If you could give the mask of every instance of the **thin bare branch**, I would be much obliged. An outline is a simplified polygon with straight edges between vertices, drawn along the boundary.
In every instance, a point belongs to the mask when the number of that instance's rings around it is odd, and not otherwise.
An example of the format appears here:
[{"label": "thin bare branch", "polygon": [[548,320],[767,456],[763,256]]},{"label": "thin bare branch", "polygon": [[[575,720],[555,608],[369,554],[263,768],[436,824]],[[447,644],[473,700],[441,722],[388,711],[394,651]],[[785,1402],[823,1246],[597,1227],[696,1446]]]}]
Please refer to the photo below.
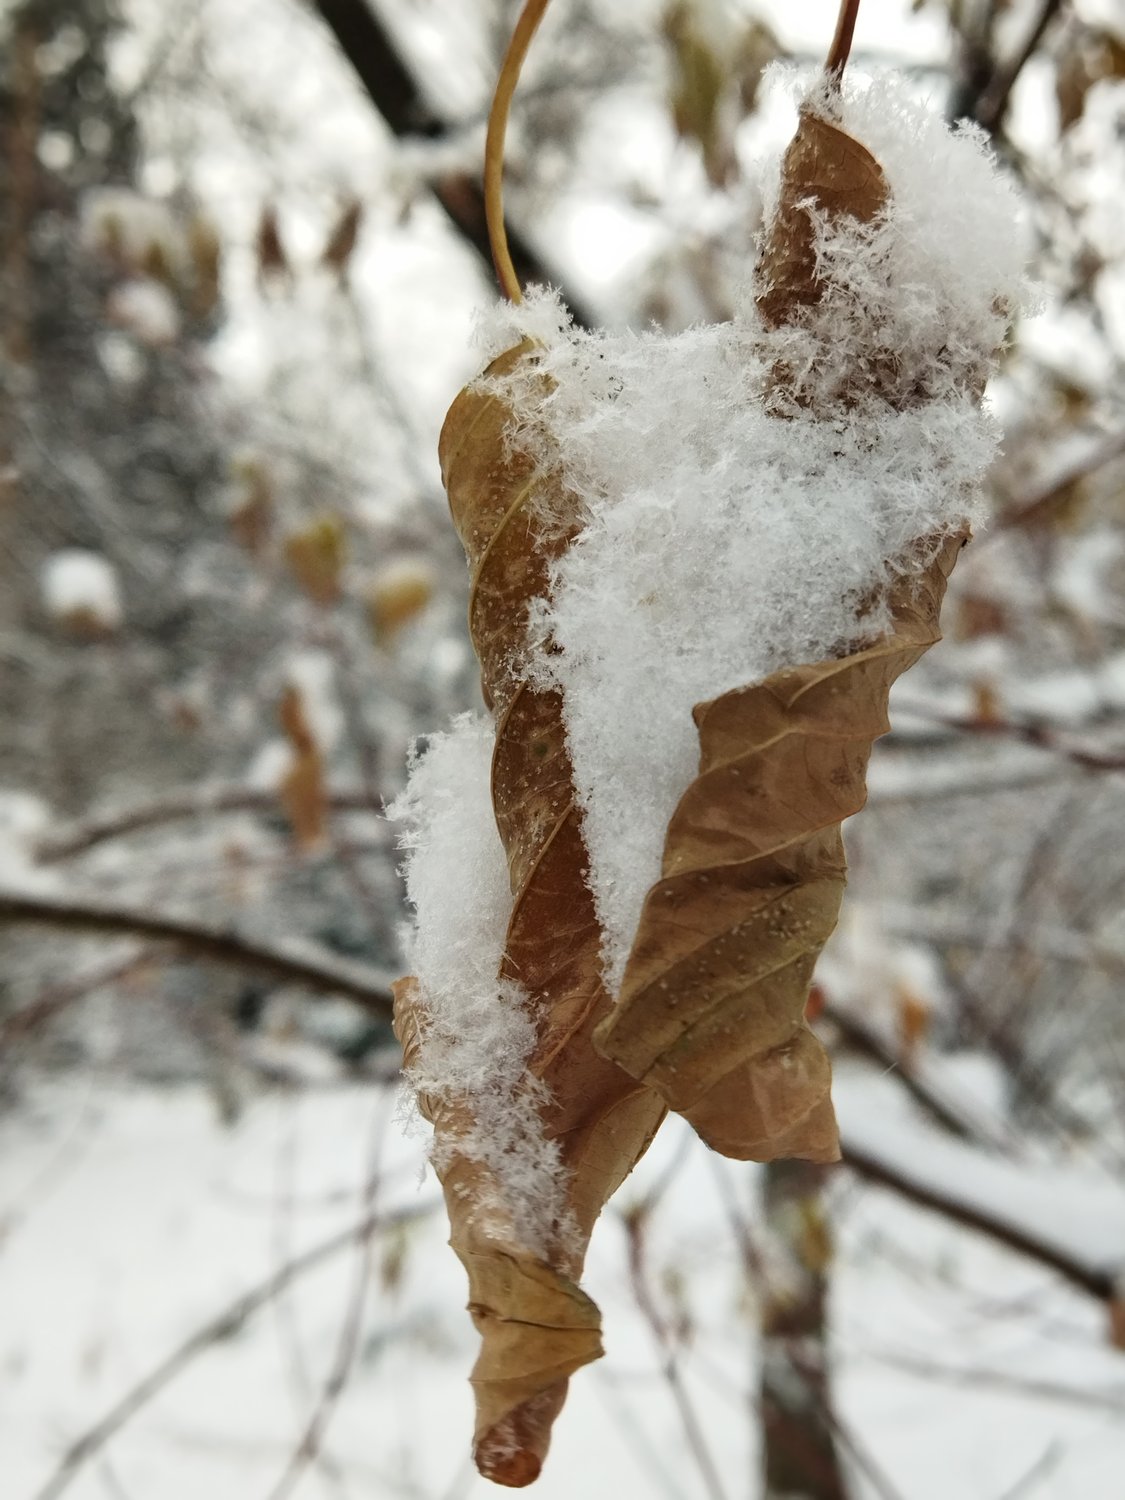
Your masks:
[{"label": "thin bare branch", "polygon": [[[360,1240],[358,1261],[331,1368],[301,1437],[280,1478],[270,1493],[268,1500],[288,1500],[307,1468],[321,1458],[325,1433],[354,1363],[359,1344],[364,1310],[371,1273],[373,1235],[367,1234]],[[376,1113],[372,1145],[372,1162],[366,1177],[363,1196],[365,1218],[374,1222],[380,1178],[380,1161],[388,1120],[385,1095]]]},{"label": "thin bare branch", "polygon": [[[439,140],[450,133],[450,125],[426,99],[422,89],[375,10],[364,0],[312,0],[313,7],[332,33],[372,103],[396,137]],[[454,227],[490,268],[492,263],[482,186],[464,173],[454,173],[432,182],[432,191]],[[547,270],[537,252],[509,225],[506,238],[520,283],[559,284],[558,275]],[[589,313],[582,308],[581,299],[567,293],[567,303],[580,326],[592,326]]]},{"label": "thin bare branch", "polygon": [[1125,455],[1125,431],[1110,434],[1078,459],[1073,460],[1029,496],[1010,504],[995,517],[975,544],[978,549],[1001,531],[1018,527],[1031,527],[1051,522],[1057,508],[1067,500],[1074,486]]},{"label": "thin bare branch", "polygon": [[1015,720],[953,714],[920,699],[899,697],[894,704],[897,710],[958,732],[990,738],[996,737],[1010,739],[1048,751],[1086,770],[1102,772],[1125,771],[1125,752],[1102,750],[1067,737],[1051,726],[1039,723],[1026,723]]},{"label": "thin bare branch", "polygon": [[645,1261],[645,1242],[646,1212],[642,1205],[636,1211],[624,1217],[624,1225],[627,1233],[630,1280],[636,1304],[648,1324],[663,1355],[662,1373],[680,1416],[686,1442],[695,1459],[705,1489],[712,1500],[726,1500],[725,1490],[714,1458],[707,1444],[703,1429],[682,1377],[674,1339],[651,1294]]},{"label": "thin bare branch", "polygon": [[885,1072],[892,1073],[911,1096],[935,1121],[951,1133],[989,1149],[1005,1149],[1010,1143],[1006,1134],[991,1121],[969,1112],[962,1103],[943,1090],[939,1082],[927,1077],[924,1069],[913,1064],[880,1033],[829,999],[824,1014],[834,1025],[845,1043],[874,1062]]},{"label": "thin bare branch", "polygon": [[1024,68],[1039,46],[1047,30],[1061,8],[1062,0],[1043,0],[1039,13],[1025,41],[1008,63],[998,67],[970,113],[972,118],[991,134],[995,134],[1002,124],[1012,91]]},{"label": "thin bare branch", "polygon": [[36,1493],[32,1500],[55,1500],[66,1491],[82,1469],[138,1413],[211,1346],[238,1331],[251,1316],[270,1302],[300,1277],[355,1244],[367,1241],[375,1232],[418,1220],[433,1212],[437,1205],[436,1199],[396,1211],[370,1214],[350,1227],[331,1236],[283,1265],[257,1286],[235,1298],[221,1312],[200,1327],[150,1371],[98,1421],[69,1446],[53,1474]]}]

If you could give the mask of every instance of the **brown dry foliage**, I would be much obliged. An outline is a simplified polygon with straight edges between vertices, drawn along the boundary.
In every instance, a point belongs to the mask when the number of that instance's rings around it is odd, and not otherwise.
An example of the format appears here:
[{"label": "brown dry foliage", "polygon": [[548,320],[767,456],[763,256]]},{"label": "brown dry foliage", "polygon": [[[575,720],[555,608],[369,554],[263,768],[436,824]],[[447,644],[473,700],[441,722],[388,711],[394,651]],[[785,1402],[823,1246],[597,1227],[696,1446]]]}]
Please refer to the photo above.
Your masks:
[{"label": "brown dry foliage", "polygon": [[[470,627],[497,732],[491,794],[508,863],[514,902],[500,975],[525,987],[539,1030],[529,1073],[548,1087],[541,1123],[569,1172],[567,1207],[578,1233],[560,1232],[541,1255],[518,1242],[498,1183],[457,1145],[474,1127],[472,1100],[421,1099],[432,1122],[455,1248],[470,1277],[470,1308],[483,1342],[472,1378],[477,1400],[476,1459],[486,1477],[514,1486],[530,1482],[539,1472],[570,1373],[601,1353],[598,1311],[577,1286],[588,1237],[601,1208],[647,1147],[667,1105],[684,1113],[707,1142],[729,1155],[767,1160],[783,1154],[830,1160],[838,1154],[827,1058],[803,1020],[812,967],[836,920],[845,878],[840,822],[863,804],[870,743],[886,729],[887,694],[893,679],[937,639],[937,613],[960,539],[947,541],[921,580],[903,580],[891,601],[894,632],[845,658],[794,668],[696,707],[701,766],[669,825],[661,879],[649,893],[616,1007],[601,982],[601,946],[558,694],[536,688],[521,676],[528,604],[548,591],[550,564],[572,541],[582,521],[559,476],[541,473],[508,442],[513,412],[488,381],[463,390],[447,417],[441,440],[442,473],[472,575]],[[785,161],[781,198],[761,266],[761,313],[771,326],[793,320],[819,299],[807,204],[870,220],[886,201],[886,184],[870,153],[834,126],[806,112]],[[396,1027],[410,1064],[427,1019],[417,982],[408,978],[396,986]],[[495,360],[486,375],[501,378],[535,355],[528,342]]]},{"label": "brown dry foliage", "polygon": [[322,755],[309,725],[302,696],[296,688],[289,686],[284,691],[279,707],[279,721],[292,749],[292,761],[279,786],[280,801],[292,828],[296,843],[301,850],[315,848],[326,834],[328,805]]},{"label": "brown dry foliage", "polygon": [[326,606],[336,603],[342,595],[342,576],[347,550],[345,534],[340,522],[334,515],[325,515],[309,523],[304,529],[292,533],[286,538],[284,550],[287,563],[306,594],[318,604]]},{"label": "brown dry foliage", "polygon": [[[551,514],[565,517],[568,498],[556,481],[535,475],[527,458],[506,455],[505,436],[512,412],[497,395],[473,385],[459,396],[446,419],[440,451],[453,518],[466,549],[473,578],[469,628],[481,663],[484,695],[498,723],[492,789],[498,827],[508,860],[514,902],[499,978],[518,981],[532,998],[540,1035],[528,1071],[549,1088],[551,1104],[543,1119],[544,1135],[557,1142],[568,1174],[567,1214],[544,1257],[519,1244],[503,1207],[503,1192],[481,1165],[456,1151],[456,1140],[472,1129],[471,1100],[458,1108],[430,1099],[420,1103],[434,1127],[454,1246],[470,1277],[470,1308],[483,1342],[472,1377],[478,1406],[474,1450],[482,1474],[503,1484],[527,1484],[538,1474],[571,1372],[601,1354],[600,1317],[577,1283],[589,1236],[602,1207],[647,1147],[664,1114],[663,1102],[593,1050],[592,1031],[611,1009],[600,971],[600,930],[595,916],[558,695],[536,691],[516,673],[529,602],[546,589],[549,559],[568,544],[578,519],[544,537],[534,521],[549,485]],[[423,1021],[416,984],[408,980],[396,987],[396,1029],[409,1056]],[[529,352],[523,346],[502,356],[488,372],[501,376]]]}]

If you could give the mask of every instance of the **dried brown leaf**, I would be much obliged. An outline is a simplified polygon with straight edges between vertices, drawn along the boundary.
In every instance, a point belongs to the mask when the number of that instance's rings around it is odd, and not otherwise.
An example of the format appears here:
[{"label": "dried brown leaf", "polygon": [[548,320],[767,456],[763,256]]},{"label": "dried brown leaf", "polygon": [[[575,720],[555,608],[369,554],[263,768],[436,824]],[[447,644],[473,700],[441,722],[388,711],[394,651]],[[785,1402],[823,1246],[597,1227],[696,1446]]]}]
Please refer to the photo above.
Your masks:
[{"label": "dried brown leaf", "polygon": [[285,559],[305,592],[317,603],[326,606],[337,602],[341,595],[341,578],[346,555],[346,541],[342,525],[335,516],[326,514],[302,529],[289,535],[285,543]]},{"label": "dried brown leaf", "polygon": [[893,633],[852,655],[778,672],[757,685],[736,690],[695,708],[701,750],[700,771],[673,814],[666,837],[662,878],[648,893],[616,1006],[595,1037],[600,1049],[686,1116],[707,1143],[727,1156],[761,1161],[792,1155],[825,1162],[839,1157],[827,1055],[804,1021],[812,968],[836,922],[847,876],[839,824],[864,804],[866,768],[873,740],[887,730],[887,699],[891,683],[939,638],[938,610],[961,541],[953,538],[920,580],[904,579],[895,592]]},{"label": "dried brown leaf", "polygon": [[692,6],[681,0],[666,11],[662,29],[670,50],[671,78],[670,104],[674,127],[681,139],[692,140],[699,144],[708,178],[717,188],[725,185],[734,173],[735,159],[723,108],[731,78],[730,62],[719,53],[702,28]]},{"label": "dried brown leaf", "polygon": [[292,281],[292,272],[282,236],[279,214],[275,205],[266,202],[262,208],[258,224],[256,239],[257,276],[259,288],[276,281]]},{"label": "dried brown leaf", "polygon": [[[441,439],[442,466],[454,520],[467,552],[473,580],[469,627],[481,662],[484,694],[497,719],[492,800],[508,860],[514,904],[499,976],[521,984],[534,1011],[539,1037],[529,1064],[529,1078],[545,1084],[549,1102],[540,1107],[544,1136],[557,1144],[567,1176],[565,1212],[541,1254],[520,1241],[504,1205],[504,1186],[457,1145],[474,1126],[471,1100],[456,1108],[433,1098],[420,1101],[435,1129],[436,1157],[452,1226],[451,1242],[469,1274],[471,1312],[483,1342],[472,1377],[477,1405],[475,1456],[481,1472],[498,1483],[522,1486],[537,1477],[571,1372],[601,1355],[599,1312],[577,1285],[590,1233],[601,1209],[647,1147],[665,1113],[662,1101],[593,1050],[592,1031],[611,1009],[600,975],[600,943],[557,694],[534,690],[521,676],[527,604],[546,588],[549,559],[567,545],[580,520],[557,480],[536,474],[525,456],[507,451],[508,406],[484,386],[463,391],[448,415]],[[397,1028],[409,1056],[425,1023],[424,1004],[413,980],[396,989]],[[499,376],[533,354],[526,344],[502,356],[487,373]],[[539,519],[549,511],[554,520],[547,530]]]},{"label": "dried brown leaf", "polygon": [[[661,880],[649,892],[616,1008],[602,985],[598,930],[559,699],[525,679],[527,606],[548,591],[550,563],[569,546],[584,520],[558,476],[542,473],[511,443],[512,409],[487,380],[462,391],[447,418],[441,441],[442,473],[473,577],[469,627],[481,665],[484,696],[497,722],[492,791],[496,821],[508,860],[514,903],[499,978],[523,985],[538,1027],[528,1075],[550,1091],[541,1121],[569,1173],[565,1206],[577,1230],[564,1225],[540,1254],[519,1240],[499,1184],[464,1145],[476,1126],[471,1100],[421,1099],[433,1127],[455,1248],[469,1275],[472,1314],[483,1339],[473,1379],[477,1402],[476,1457],[482,1473],[504,1484],[524,1484],[537,1476],[570,1373],[600,1353],[598,1312],[577,1286],[588,1237],[602,1206],[647,1147],[667,1105],[683,1112],[706,1141],[731,1156],[767,1159],[786,1154],[830,1160],[838,1154],[826,1056],[803,1020],[813,965],[836,920],[845,878],[840,822],[863,805],[870,743],[885,730],[889,685],[938,637],[937,612],[960,539],[947,540],[919,579],[903,579],[890,600],[894,631],[862,651],[785,671],[696,707],[701,766],[668,827]],[[770,327],[794,321],[820,298],[809,208],[870,220],[886,202],[886,183],[871,154],[832,123],[805,110],[785,162],[777,218],[766,240],[759,305]],[[426,1025],[425,1002],[414,980],[396,989],[396,1025],[409,1060]],[[496,360],[485,376],[504,377],[535,356],[526,342]]]},{"label": "dried brown leaf", "polygon": [[333,270],[342,278],[346,273],[357,244],[364,213],[363,204],[357,199],[352,199],[345,205],[331,230],[323,248],[321,259],[323,265]]},{"label": "dried brown leaf", "polygon": [[367,595],[368,612],[376,641],[384,645],[390,644],[400,631],[424,610],[433,596],[436,581],[433,567],[422,558],[403,558],[384,567],[373,579]]},{"label": "dried brown leaf", "polygon": [[830,121],[806,108],[801,111],[797,131],[784,156],[777,208],[768,233],[758,273],[764,289],[757,299],[758,310],[768,326],[775,327],[795,321],[801,307],[818,303],[824,287],[815,274],[814,225],[809,211],[812,206],[833,218],[847,214],[865,223],[873,219],[887,201],[888,189],[881,168],[866,147]]},{"label": "dried brown leaf", "polygon": [[291,764],[280,784],[279,796],[299,849],[313,848],[323,840],[327,826],[327,798],[323,762],[319,747],[309,725],[302,697],[296,688],[289,686],[284,691],[279,708],[279,719],[293,752]]}]

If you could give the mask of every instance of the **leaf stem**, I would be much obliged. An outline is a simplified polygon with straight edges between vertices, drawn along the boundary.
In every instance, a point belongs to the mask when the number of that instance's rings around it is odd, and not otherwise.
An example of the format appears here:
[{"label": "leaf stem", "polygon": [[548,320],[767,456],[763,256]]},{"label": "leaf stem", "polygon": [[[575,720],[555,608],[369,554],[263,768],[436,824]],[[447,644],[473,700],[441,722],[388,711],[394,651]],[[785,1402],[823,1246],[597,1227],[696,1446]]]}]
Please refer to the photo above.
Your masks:
[{"label": "leaf stem", "polygon": [[512,303],[522,302],[522,291],[509,251],[503,208],[503,178],[505,138],[511,103],[528,49],[550,0],[525,0],[502,63],[488,119],[484,166],[484,191],[486,219],[494,266],[502,292]]},{"label": "leaf stem", "polygon": [[825,63],[825,73],[837,86],[849,57],[860,4],[860,0],[841,0],[835,33]]}]

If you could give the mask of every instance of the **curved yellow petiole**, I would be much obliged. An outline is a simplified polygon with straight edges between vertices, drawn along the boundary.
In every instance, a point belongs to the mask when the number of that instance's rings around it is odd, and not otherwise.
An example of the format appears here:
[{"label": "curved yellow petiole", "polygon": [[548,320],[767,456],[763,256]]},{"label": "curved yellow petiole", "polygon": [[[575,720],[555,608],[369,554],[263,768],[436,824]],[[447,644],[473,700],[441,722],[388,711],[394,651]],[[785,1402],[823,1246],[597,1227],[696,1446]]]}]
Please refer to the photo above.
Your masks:
[{"label": "curved yellow petiole", "polygon": [[489,113],[484,162],[484,190],[486,219],[494,266],[502,292],[513,304],[522,302],[522,291],[509,251],[503,209],[503,177],[505,138],[511,103],[528,49],[550,0],[526,0],[515,27],[502,64]]}]

